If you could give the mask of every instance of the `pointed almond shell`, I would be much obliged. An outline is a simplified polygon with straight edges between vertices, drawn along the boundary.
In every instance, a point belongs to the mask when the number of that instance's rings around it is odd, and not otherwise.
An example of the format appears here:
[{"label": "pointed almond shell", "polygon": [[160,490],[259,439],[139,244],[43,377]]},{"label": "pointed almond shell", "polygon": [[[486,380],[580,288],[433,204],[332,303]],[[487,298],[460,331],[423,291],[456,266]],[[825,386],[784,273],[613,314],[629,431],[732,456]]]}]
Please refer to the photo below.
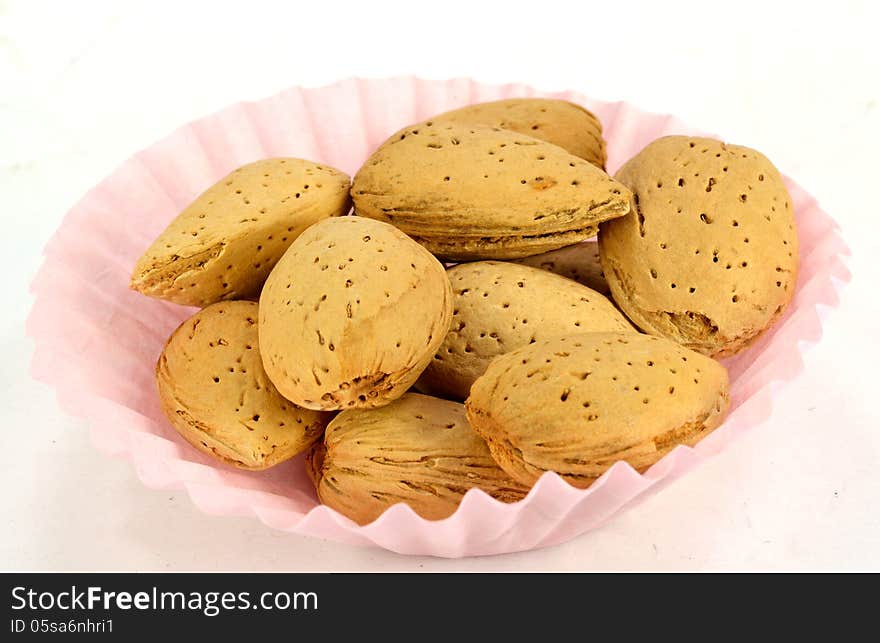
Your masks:
[{"label": "pointed almond shell", "polygon": [[208,189],[174,219],[137,262],[131,278],[131,287],[144,294],[186,305],[203,306],[222,300],[255,298],[272,268],[287,248],[304,229],[320,219],[345,214],[350,207],[348,194],[349,178],[341,172],[327,166],[293,158],[274,158],[258,161],[239,168]]},{"label": "pointed almond shell", "polygon": [[202,310],[186,321],[172,334],[158,361],[156,375],[163,410],[174,428],[196,448],[224,462],[243,469],[258,470],[273,466],[303,451],[321,435],[330,415],[300,408],[283,398],[269,380],[261,364],[257,328],[258,305],[254,302],[236,301],[217,303]]},{"label": "pointed almond shell", "polygon": [[495,459],[511,476],[525,484],[532,484],[546,471],[554,471],[576,487],[586,487],[620,459],[643,471],[680,444],[693,445],[721,423],[728,405],[728,379],[725,367],[713,360],[663,338],[631,333],[594,333],[553,339],[527,346],[497,358],[474,384],[466,404],[468,417],[475,430],[486,440]]},{"label": "pointed almond shell", "polygon": [[357,214],[394,224],[441,258],[449,261],[522,257],[566,246],[594,236],[599,222],[625,215],[630,209],[631,193],[601,170],[557,146],[515,132],[484,126],[453,123],[430,125],[424,123],[399,131],[378,149],[359,170],[353,182],[352,195]]},{"label": "pointed almond shell", "polygon": [[342,411],[328,426],[323,445],[309,453],[307,467],[316,483],[318,496],[322,502],[361,524],[370,523],[393,504],[404,502],[422,517],[433,520],[445,518],[452,514],[468,489],[477,488],[504,502],[516,501],[524,497],[529,489],[514,481],[494,462],[485,443],[470,427],[462,404],[413,393],[409,393],[382,409]]}]

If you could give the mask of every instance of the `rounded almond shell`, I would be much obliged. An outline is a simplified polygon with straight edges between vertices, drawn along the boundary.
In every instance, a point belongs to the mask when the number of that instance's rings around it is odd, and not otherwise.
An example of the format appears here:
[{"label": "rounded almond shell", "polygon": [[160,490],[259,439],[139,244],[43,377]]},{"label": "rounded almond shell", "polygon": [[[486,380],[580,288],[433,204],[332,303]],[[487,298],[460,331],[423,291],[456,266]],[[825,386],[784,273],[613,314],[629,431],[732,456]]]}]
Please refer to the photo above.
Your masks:
[{"label": "rounded almond shell", "polygon": [[402,395],[421,374],[445,336],[451,320],[451,289],[443,267],[432,255],[393,226],[363,217],[341,217],[321,221],[304,232],[284,255],[268,279],[262,292],[259,329],[263,359],[267,373],[284,396],[305,408],[333,410],[382,406]]},{"label": "rounded almond shell", "polygon": [[515,98],[475,104],[443,113],[428,119],[434,123],[446,122],[473,123],[498,127],[530,136],[558,146],[604,170],[606,152],[601,123],[595,115],[584,107],[565,100],[541,98]]},{"label": "rounded almond shell", "polygon": [[765,156],[753,150],[707,138],[672,136],[655,140],[617,172],[617,178],[634,190],[634,212],[600,228],[599,243],[602,264],[615,301],[643,331],[669,338],[708,355],[720,357],[741,351],[779,318],[793,297],[798,269],[798,245],[791,200],[780,174]]}]

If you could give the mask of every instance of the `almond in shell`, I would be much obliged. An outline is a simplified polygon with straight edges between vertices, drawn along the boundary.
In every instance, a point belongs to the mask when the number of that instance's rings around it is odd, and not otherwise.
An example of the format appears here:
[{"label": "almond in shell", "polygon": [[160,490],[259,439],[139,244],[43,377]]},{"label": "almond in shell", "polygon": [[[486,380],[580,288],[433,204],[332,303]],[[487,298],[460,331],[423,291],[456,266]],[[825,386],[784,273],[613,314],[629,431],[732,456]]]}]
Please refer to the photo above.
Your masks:
[{"label": "almond in shell", "polygon": [[720,363],[664,338],[631,333],[594,333],[553,339],[530,345],[497,358],[474,384],[466,404],[468,417],[475,431],[486,440],[495,459],[506,472],[525,485],[533,484],[545,471],[554,471],[575,487],[587,487],[617,461],[625,461],[641,472],[679,445],[693,445],[721,424],[728,405],[728,376]]},{"label": "almond in shell", "polygon": [[443,260],[456,261],[521,257],[537,254],[579,242],[594,236],[599,222],[625,215],[630,209],[631,196],[628,190],[590,163],[550,143],[496,127],[455,123],[434,123],[430,121],[404,129],[393,136],[370,157],[354,178],[352,193],[356,214],[394,224]]},{"label": "almond in shell", "polygon": [[597,117],[584,107],[566,100],[539,98],[515,98],[474,104],[435,116],[430,119],[433,123],[451,122],[479,124],[498,127],[530,136],[554,144],[602,169],[606,160],[605,142],[602,136],[602,126]]},{"label": "almond in shell", "polygon": [[131,277],[131,287],[144,294],[182,304],[202,307],[220,300],[256,298],[268,274],[287,248],[303,230],[320,219],[346,214],[350,207],[348,193],[349,179],[345,174],[328,166],[293,158],[272,158],[245,165],[222,179],[199,196],[174,219],[139,259]]},{"label": "almond in shell", "polygon": [[282,462],[307,449],[322,433],[331,415],[298,407],[281,396],[266,375],[261,363],[257,328],[258,306],[254,301],[218,302],[198,312],[179,327],[169,339],[158,361],[156,375],[162,407],[171,424],[190,444],[221,461],[243,469],[260,470]]},{"label": "almond in shell", "polygon": [[321,502],[362,525],[373,521],[392,505],[403,502],[424,518],[434,520],[445,518],[454,513],[467,490],[476,488],[501,501],[511,502],[524,498],[529,488],[512,480],[493,460],[486,445],[469,426],[462,404],[413,393],[409,393],[381,409],[343,411],[329,424],[322,444],[311,450],[307,458],[307,467],[316,485]]},{"label": "almond in shell", "polygon": [[569,246],[545,253],[519,259],[514,259],[513,262],[538,268],[566,277],[584,285],[604,295],[610,295],[610,290],[602,270],[598,246],[595,240]]},{"label": "almond in shell", "polygon": [[601,261],[615,301],[634,323],[646,332],[670,338],[704,354],[720,357],[740,352],[780,318],[794,294],[798,268],[798,241],[791,200],[780,174],[765,156],[751,149],[707,138],[671,136],[654,141],[621,168],[616,177],[634,191],[635,210],[625,217],[602,226],[599,236]]},{"label": "almond in shell", "polygon": [[462,400],[466,398],[474,381],[483,373],[495,357],[535,342],[558,336],[588,332],[635,332],[630,323],[606,297],[576,282],[540,269],[508,262],[486,261],[458,264],[447,271],[453,290],[453,318],[451,328],[418,383],[420,390],[436,395]]},{"label": "almond in shell", "polygon": [[401,396],[421,374],[448,331],[452,312],[451,289],[443,267],[432,255],[392,225],[360,217],[339,217],[323,220],[305,231],[289,248],[267,280],[260,299],[260,344],[266,372],[283,396],[308,409],[333,410],[382,406]]}]

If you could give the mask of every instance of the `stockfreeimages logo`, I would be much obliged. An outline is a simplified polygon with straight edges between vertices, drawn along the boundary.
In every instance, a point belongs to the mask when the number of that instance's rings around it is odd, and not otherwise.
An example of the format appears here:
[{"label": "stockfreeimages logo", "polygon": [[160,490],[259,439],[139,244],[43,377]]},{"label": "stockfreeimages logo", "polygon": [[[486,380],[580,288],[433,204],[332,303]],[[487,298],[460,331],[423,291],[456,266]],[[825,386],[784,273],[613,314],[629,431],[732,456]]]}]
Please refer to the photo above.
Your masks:
[{"label": "stockfreeimages logo", "polygon": [[68,590],[58,592],[40,591],[21,586],[12,589],[12,610],[49,611],[102,611],[111,612],[115,610],[170,611],[182,611],[197,612],[210,617],[215,616],[224,611],[249,610],[318,610],[318,595],[314,592],[263,592],[255,597],[249,592],[237,592],[162,591],[155,587],[148,591],[129,592],[123,591],[109,591],[93,586],[81,589],[74,585]]}]

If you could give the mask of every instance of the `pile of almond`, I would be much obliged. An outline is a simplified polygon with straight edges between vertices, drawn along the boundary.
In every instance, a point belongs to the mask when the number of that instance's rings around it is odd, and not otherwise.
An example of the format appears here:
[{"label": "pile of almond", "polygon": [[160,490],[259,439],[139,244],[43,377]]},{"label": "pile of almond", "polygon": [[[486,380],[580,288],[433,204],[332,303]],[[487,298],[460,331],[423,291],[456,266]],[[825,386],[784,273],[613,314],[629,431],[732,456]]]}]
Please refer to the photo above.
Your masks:
[{"label": "pile of almond", "polygon": [[130,285],[144,294],[201,309],[171,334],[155,371],[162,405],[172,425],[190,444],[226,463],[250,470],[264,469],[306,452],[305,464],[322,502],[363,525],[400,501],[430,520],[448,517],[471,487],[508,503],[520,499],[544,472],[553,471],[576,487],[587,487],[619,459],[642,471],[679,444],[693,445],[722,422],[728,405],[728,372],[714,359],[743,350],[780,317],[793,295],[799,257],[791,201],[777,170],[760,152],[710,139],[672,136],[653,141],[612,178],[604,172],[605,144],[599,119],[581,106],[560,100],[512,99],[452,111],[396,132],[368,158],[353,180],[334,168],[297,158],[266,159],[244,166],[210,187],[174,220],[137,262]]}]

